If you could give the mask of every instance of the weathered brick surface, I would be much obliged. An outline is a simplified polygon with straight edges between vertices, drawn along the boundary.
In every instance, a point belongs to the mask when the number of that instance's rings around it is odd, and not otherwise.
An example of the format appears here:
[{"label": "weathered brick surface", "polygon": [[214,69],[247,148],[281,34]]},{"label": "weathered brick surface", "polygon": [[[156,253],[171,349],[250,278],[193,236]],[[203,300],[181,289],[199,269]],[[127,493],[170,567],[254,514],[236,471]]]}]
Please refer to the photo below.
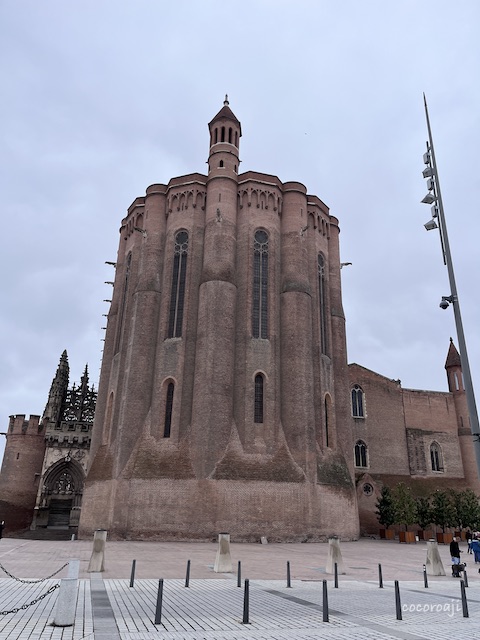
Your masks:
[{"label": "weathered brick surface", "polygon": [[[351,451],[352,443],[344,406],[348,393],[344,320],[341,301],[337,221],[318,197],[310,195],[300,182],[282,182],[275,176],[253,172],[238,175],[240,124],[226,104],[209,125],[211,142],[207,177],[197,173],[171,179],[168,184],[148,187],[146,198],[136,198],[122,222],[114,290],[106,337],[92,447],[92,465],[87,479],[81,525],[82,532],[103,526],[119,537],[208,537],[222,530],[233,531],[238,539],[254,537],[267,528],[277,538],[321,537],[334,532],[355,538],[358,526]],[[252,338],[253,240],[257,228],[268,232],[268,338]],[[167,338],[171,290],[174,237],[182,229],[189,234],[182,337]],[[321,355],[318,253],[324,256],[326,271],[326,310],[329,353]],[[260,373],[264,378],[264,422],[254,423],[254,379]],[[175,386],[170,438],[163,438],[167,389],[172,382]]]}]

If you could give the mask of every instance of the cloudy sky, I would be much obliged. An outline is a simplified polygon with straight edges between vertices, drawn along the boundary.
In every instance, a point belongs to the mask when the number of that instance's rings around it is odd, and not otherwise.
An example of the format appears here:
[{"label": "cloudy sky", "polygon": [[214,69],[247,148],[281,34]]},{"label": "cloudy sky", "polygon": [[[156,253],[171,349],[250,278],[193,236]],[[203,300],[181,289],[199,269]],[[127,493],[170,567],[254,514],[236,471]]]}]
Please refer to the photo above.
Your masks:
[{"label": "cloudy sky", "polygon": [[41,414],[62,350],[68,349],[72,382],[78,381],[87,362],[92,383],[98,381],[107,300],[111,297],[112,268],[104,263],[116,259],[119,225],[129,205],[150,184],[191,172],[204,172],[208,151],[208,121],[219,111],[228,92],[231,108],[242,123],[241,168],[275,174],[283,181],[297,180],[325,201],[341,224],[341,260],[354,263],[342,271],[349,359],[412,388],[447,390],[444,366],[450,336],[456,337],[453,312],[439,309],[440,297],[450,293],[447,271],[442,262],[438,231],[427,233],[422,225],[430,219],[430,208],[419,202],[426,193],[422,157],[427,137],[422,92],[428,99],[438,167],[472,372],[478,399],[480,392],[480,307],[479,300],[480,174],[477,161],[480,144],[480,3],[476,0],[400,0],[189,0],[84,0],[75,3],[62,0],[3,0],[0,4],[0,69],[3,98],[0,103],[0,185],[2,206],[0,341],[0,418],[5,432],[11,414]]}]

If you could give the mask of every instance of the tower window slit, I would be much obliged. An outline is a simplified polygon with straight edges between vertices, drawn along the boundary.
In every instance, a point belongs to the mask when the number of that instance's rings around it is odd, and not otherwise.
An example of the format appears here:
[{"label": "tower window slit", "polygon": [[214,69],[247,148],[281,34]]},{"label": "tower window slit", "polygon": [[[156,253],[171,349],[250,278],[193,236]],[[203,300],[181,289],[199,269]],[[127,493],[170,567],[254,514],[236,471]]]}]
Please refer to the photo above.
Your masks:
[{"label": "tower window slit", "polygon": [[171,431],[172,411],[173,405],[174,385],[173,383],[169,383],[167,388],[166,403],[165,415],[164,436],[166,438],[170,437]]}]

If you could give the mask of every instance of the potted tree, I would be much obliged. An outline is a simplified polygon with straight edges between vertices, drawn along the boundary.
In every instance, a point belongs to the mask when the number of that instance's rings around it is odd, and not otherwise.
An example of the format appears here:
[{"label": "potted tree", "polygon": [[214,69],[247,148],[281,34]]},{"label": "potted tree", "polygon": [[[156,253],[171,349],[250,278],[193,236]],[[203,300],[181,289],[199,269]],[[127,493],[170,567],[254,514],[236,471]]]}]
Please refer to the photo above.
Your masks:
[{"label": "potted tree", "polygon": [[395,510],[391,491],[389,487],[384,485],[381,490],[381,494],[376,503],[376,513],[380,525],[381,525],[385,528],[380,530],[380,537],[387,539],[395,539],[395,531],[388,528],[395,523]]},{"label": "potted tree", "polygon": [[420,528],[418,535],[419,539],[424,540],[428,540],[433,537],[433,531],[427,528],[432,522],[433,519],[431,506],[429,497],[420,496],[415,498],[417,516],[416,520]]},{"label": "potted tree", "polygon": [[446,532],[446,528],[450,527],[454,518],[454,511],[450,496],[445,490],[438,490],[434,492],[432,499],[432,506],[433,522],[443,530],[441,532],[437,531],[436,535],[438,543],[442,543],[447,544],[451,542],[453,538],[453,534]]},{"label": "potted tree", "polygon": [[[462,496],[461,503],[461,520],[463,527],[467,528],[473,531],[477,530],[480,525],[480,508],[478,496],[471,489],[467,489],[461,492]],[[464,533],[462,530],[462,538],[465,539]]]},{"label": "potted tree", "polygon": [[415,543],[415,533],[412,531],[408,531],[408,526],[415,524],[417,513],[415,500],[411,493],[410,488],[403,483],[399,483],[395,488],[392,493],[394,507],[394,511],[396,516],[396,523],[405,527],[405,531],[399,531],[399,542],[411,543]]}]

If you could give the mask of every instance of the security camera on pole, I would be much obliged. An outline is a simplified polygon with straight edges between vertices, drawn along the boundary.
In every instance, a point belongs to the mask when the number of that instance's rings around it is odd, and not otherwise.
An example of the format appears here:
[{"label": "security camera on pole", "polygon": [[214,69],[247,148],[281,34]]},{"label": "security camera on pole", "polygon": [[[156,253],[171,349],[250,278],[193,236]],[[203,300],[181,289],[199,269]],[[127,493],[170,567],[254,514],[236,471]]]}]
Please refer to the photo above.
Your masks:
[{"label": "security camera on pole", "polygon": [[480,428],[465,339],[451,255],[437,169],[427,105],[424,94],[424,101],[429,140],[427,144],[427,151],[423,157],[426,167],[422,173],[427,180],[428,193],[420,202],[431,205],[432,219],[424,225],[427,230],[439,229],[444,264],[447,266],[451,295],[441,297],[440,308],[446,310],[451,303],[454,313],[465,392],[470,420],[470,424],[473,440],[478,477],[480,480]]}]

